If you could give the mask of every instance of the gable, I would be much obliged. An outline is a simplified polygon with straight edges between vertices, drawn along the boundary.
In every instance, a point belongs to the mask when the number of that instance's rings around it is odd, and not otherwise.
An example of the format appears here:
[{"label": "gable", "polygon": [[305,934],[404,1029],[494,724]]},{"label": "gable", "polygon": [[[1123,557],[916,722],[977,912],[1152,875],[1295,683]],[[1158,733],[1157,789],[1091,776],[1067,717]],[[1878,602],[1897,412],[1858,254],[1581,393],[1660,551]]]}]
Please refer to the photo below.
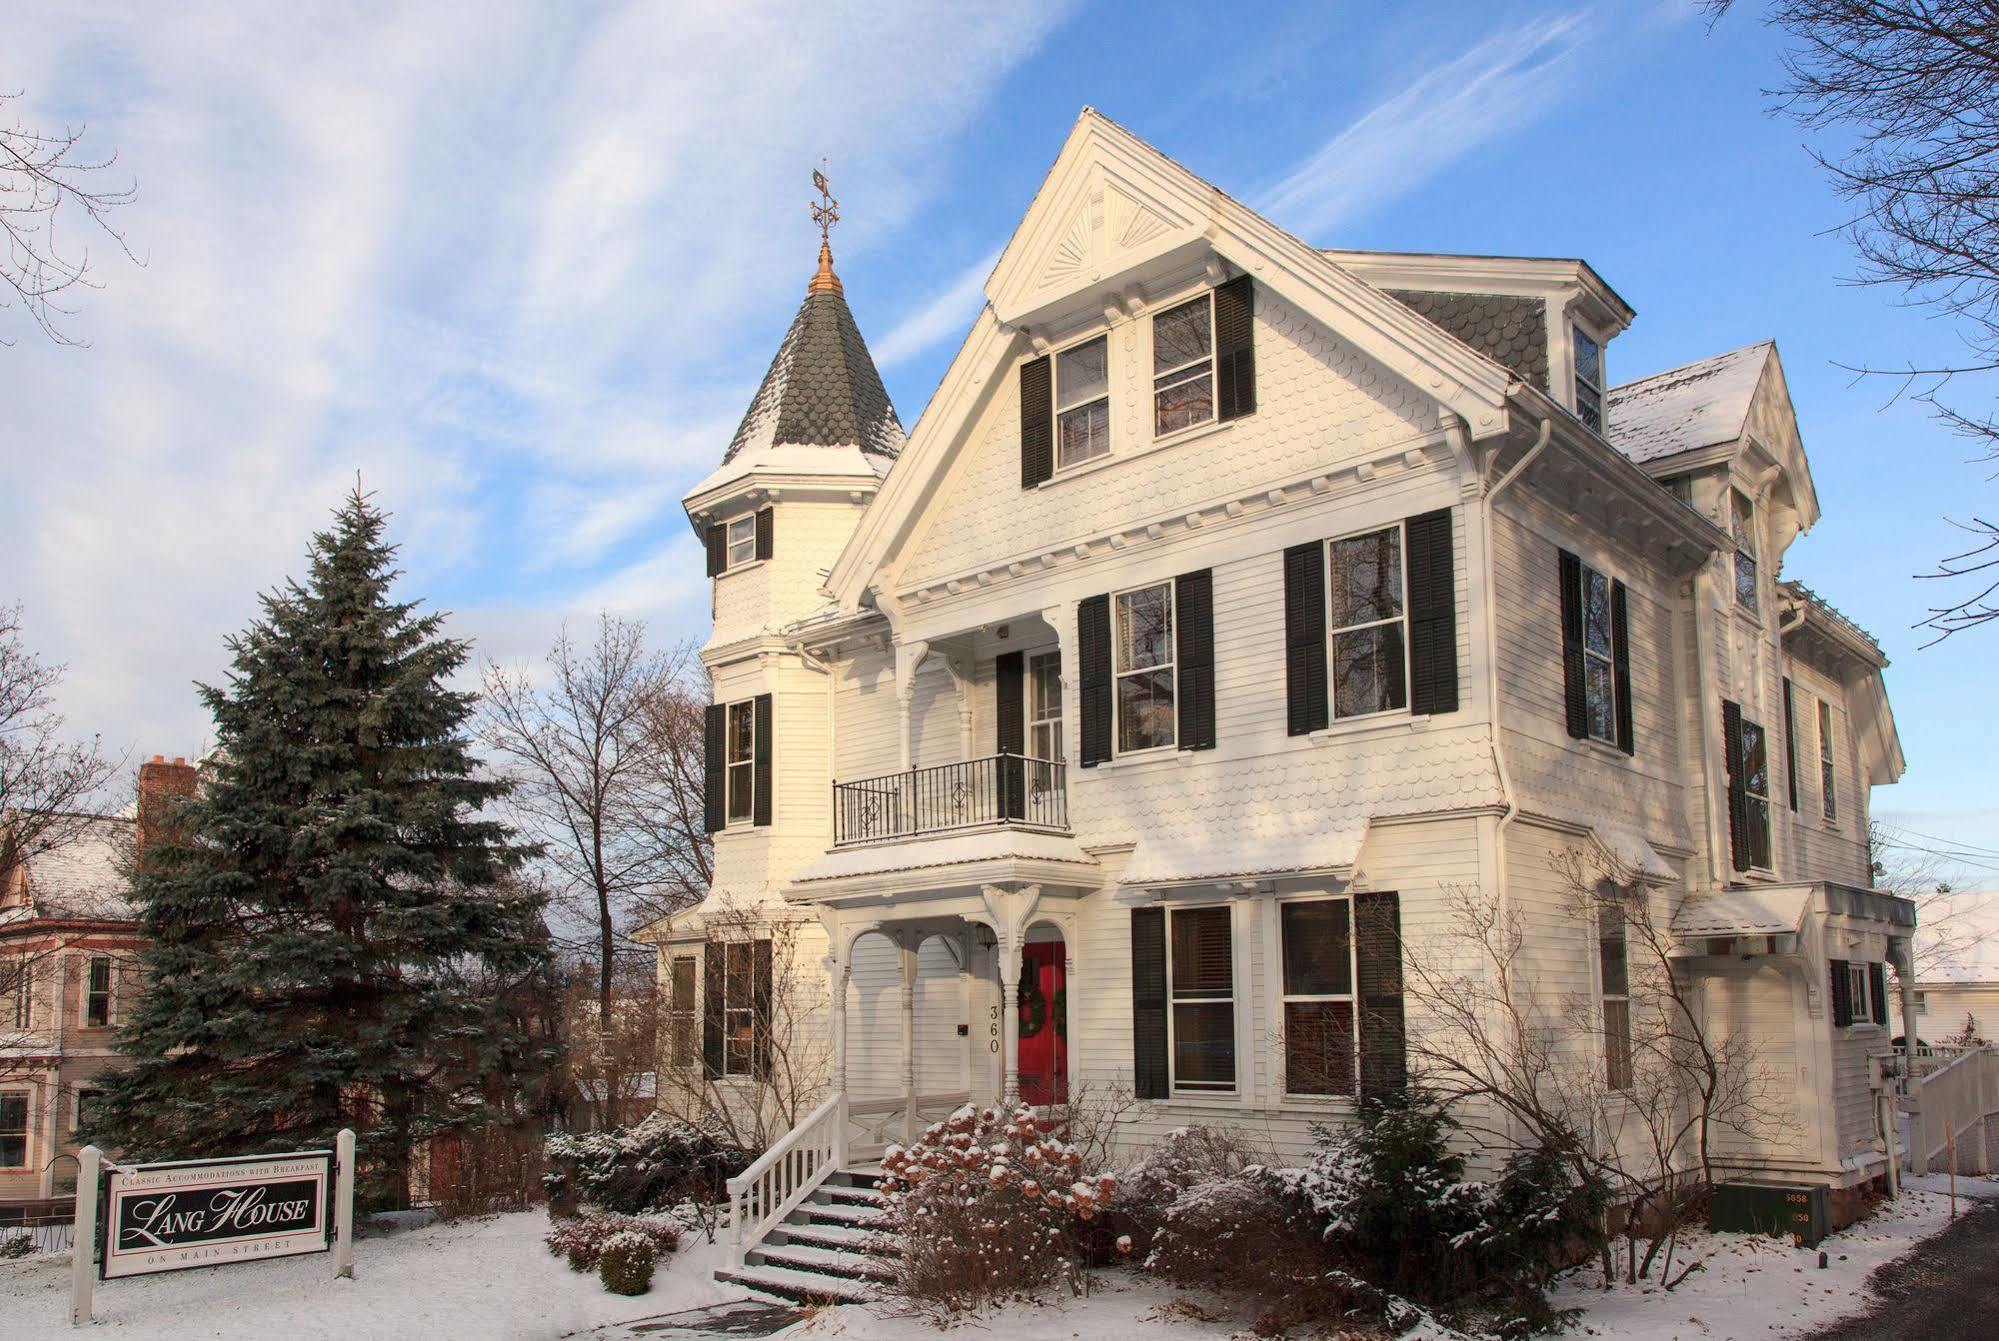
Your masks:
[{"label": "gable", "polygon": [[1345,343],[1284,298],[1258,289],[1255,316],[1259,393],[1256,414],[1154,443],[1152,438],[1149,324],[1144,319],[1122,320],[1108,331],[1112,343],[1111,452],[1038,487],[1023,489],[1020,480],[1020,407],[1017,372],[989,399],[957,460],[913,529],[894,582],[899,589],[956,577],[1097,536],[1106,529],[1172,521],[1219,499],[1337,471],[1375,454],[1405,450],[1439,429],[1435,401]]},{"label": "gable", "polygon": [[1085,110],[986,284],[987,303],[859,529],[830,574],[828,587],[843,609],[857,609],[882,566],[894,564],[960,455],[981,433],[983,418],[1016,391],[1015,364],[1091,321],[1117,324],[1156,307],[1162,296],[1204,272],[1211,283],[1236,273],[1254,276],[1259,295],[1276,295],[1319,326],[1329,343],[1368,361],[1367,374],[1419,391],[1429,426],[1436,426],[1439,405],[1464,422],[1475,439],[1507,427],[1507,389],[1516,376],[1089,109]]}]

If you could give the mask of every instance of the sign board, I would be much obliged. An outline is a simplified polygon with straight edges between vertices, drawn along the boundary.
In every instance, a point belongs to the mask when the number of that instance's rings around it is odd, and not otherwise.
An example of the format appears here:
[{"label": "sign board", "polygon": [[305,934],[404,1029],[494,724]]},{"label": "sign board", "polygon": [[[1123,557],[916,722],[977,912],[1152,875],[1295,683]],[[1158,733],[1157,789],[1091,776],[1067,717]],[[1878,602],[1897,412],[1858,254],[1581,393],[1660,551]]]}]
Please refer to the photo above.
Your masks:
[{"label": "sign board", "polygon": [[333,1162],[332,1152],[318,1151],[277,1156],[191,1161],[111,1169],[107,1182],[101,1279],[328,1251],[332,1248],[331,1197]]}]

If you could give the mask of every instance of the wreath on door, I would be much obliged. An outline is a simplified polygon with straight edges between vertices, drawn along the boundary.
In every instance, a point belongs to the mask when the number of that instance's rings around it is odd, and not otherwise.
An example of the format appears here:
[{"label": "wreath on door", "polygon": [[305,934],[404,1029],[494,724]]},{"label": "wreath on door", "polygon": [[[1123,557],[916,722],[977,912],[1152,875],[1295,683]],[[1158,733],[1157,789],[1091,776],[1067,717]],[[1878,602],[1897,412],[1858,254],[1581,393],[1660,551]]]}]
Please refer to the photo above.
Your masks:
[{"label": "wreath on door", "polygon": [[1026,978],[1021,983],[1019,993],[1020,1037],[1026,1039],[1037,1036],[1046,1025],[1048,1013],[1048,1001],[1038,982],[1031,978]]}]

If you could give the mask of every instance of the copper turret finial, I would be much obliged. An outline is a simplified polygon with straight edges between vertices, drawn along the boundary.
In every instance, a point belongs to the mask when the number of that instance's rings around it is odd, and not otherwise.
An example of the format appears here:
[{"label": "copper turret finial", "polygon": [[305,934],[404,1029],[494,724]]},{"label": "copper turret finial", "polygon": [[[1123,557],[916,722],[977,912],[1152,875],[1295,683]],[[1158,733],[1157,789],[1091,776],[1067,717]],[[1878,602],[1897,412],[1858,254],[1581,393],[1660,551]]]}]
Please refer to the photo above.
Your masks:
[{"label": "copper turret finial", "polygon": [[822,156],[822,167],[813,171],[813,182],[820,195],[820,201],[810,204],[810,215],[820,229],[822,237],[818,268],[808,286],[808,293],[829,292],[839,294],[843,292],[842,284],[833,270],[829,236],[831,227],[840,220],[839,203],[830,193],[830,185],[825,172],[826,161]]}]

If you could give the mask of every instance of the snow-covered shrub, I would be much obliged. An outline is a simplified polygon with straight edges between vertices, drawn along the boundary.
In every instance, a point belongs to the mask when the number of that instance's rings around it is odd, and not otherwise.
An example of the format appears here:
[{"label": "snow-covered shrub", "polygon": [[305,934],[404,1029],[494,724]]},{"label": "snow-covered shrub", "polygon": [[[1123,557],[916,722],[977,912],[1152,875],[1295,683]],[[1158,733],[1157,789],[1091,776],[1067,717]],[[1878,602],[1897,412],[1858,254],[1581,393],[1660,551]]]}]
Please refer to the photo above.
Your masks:
[{"label": "snow-covered shrub", "polygon": [[712,1203],[723,1197],[727,1180],[746,1169],[756,1156],[742,1149],[717,1130],[702,1128],[656,1112],[632,1127],[605,1132],[552,1134],[545,1143],[549,1168],[544,1180],[552,1200],[585,1202],[607,1211],[631,1214],[670,1206],[689,1199]]},{"label": "snow-covered shrub", "polygon": [[609,1242],[620,1236],[636,1234],[652,1245],[654,1256],[670,1254],[680,1246],[682,1229],[674,1220],[661,1216],[632,1216],[596,1213],[554,1221],[544,1240],[551,1253],[565,1258],[573,1271],[585,1272],[596,1269]]},{"label": "snow-covered shrub", "polygon": [[981,1110],[967,1106],[927,1130],[914,1146],[891,1146],[883,1158],[884,1176],[879,1186],[887,1201],[886,1228],[898,1236],[900,1252],[890,1263],[896,1288],[913,1303],[954,1311],[969,1310],[1004,1298],[1037,1295],[1058,1281],[1078,1290],[1085,1253],[1079,1234],[1117,1189],[1114,1177],[1089,1174],[1076,1148],[1041,1131],[1030,1109],[1021,1108],[1010,1116],[993,1107]]},{"label": "snow-covered shrub", "polygon": [[633,1296],[645,1293],[650,1287],[656,1254],[655,1244],[645,1234],[633,1231],[622,1231],[611,1236],[603,1243],[597,1265],[598,1275],[605,1289],[611,1293],[624,1296]]},{"label": "snow-covered shrub", "polygon": [[1153,1240],[1176,1203],[1193,1189],[1242,1174],[1246,1170],[1269,1165],[1269,1154],[1237,1128],[1200,1125],[1173,1130],[1119,1176],[1117,1192],[1108,1208],[1106,1232],[1130,1239],[1130,1248],[1141,1260],[1150,1252]]},{"label": "snow-covered shrub", "polygon": [[24,1258],[32,1254],[35,1247],[33,1237],[28,1233],[11,1236],[0,1236],[0,1260],[10,1260]]}]

